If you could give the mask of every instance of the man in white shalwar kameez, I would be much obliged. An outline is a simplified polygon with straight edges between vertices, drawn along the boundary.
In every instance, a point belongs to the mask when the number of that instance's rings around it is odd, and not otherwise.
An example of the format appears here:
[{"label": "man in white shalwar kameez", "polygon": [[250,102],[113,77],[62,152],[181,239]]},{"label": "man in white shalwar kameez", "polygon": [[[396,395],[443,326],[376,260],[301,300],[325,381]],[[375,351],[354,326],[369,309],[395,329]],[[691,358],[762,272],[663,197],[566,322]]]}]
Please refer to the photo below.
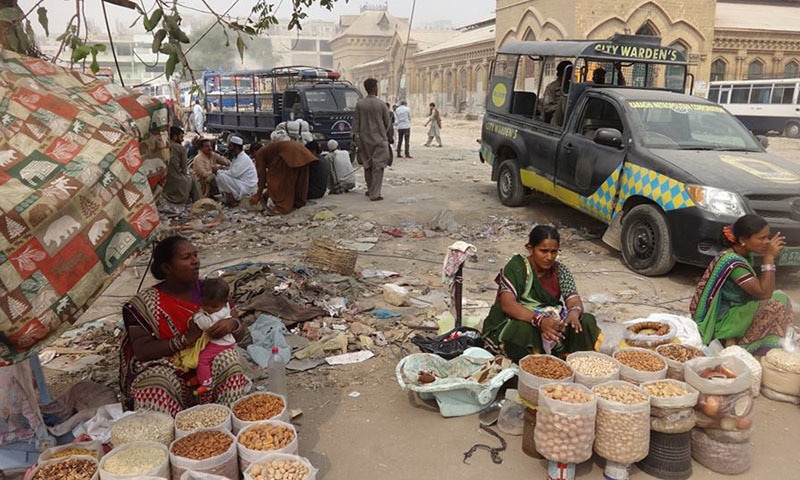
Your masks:
[{"label": "man in white shalwar kameez", "polygon": [[233,156],[230,167],[226,170],[219,170],[216,177],[218,189],[224,196],[225,203],[229,206],[234,206],[244,197],[249,197],[255,193],[258,185],[258,177],[255,166],[252,159],[243,151],[243,138],[236,136],[232,136],[229,140],[228,150]]}]

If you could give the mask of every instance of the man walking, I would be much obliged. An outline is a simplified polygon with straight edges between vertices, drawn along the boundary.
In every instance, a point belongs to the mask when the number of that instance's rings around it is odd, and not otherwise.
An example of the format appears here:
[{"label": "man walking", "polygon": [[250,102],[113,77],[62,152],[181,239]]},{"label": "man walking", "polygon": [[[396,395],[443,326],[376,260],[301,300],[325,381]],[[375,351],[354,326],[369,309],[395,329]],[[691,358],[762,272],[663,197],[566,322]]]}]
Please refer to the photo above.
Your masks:
[{"label": "man walking", "polygon": [[440,131],[442,126],[440,112],[432,101],[429,105],[429,116],[424,126],[430,125],[428,133],[428,141],[424,144],[427,148],[431,146],[431,142],[435,139],[438,143],[437,147],[442,147],[442,144],[440,136]]},{"label": "man walking", "polygon": [[193,108],[193,122],[194,130],[198,135],[202,133],[204,128],[205,118],[205,113],[204,109],[201,105],[199,100],[195,100]]},{"label": "man walking", "polygon": [[388,138],[392,133],[393,127],[389,110],[385,103],[377,98],[378,88],[378,81],[373,78],[369,78],[364,81],[364,87],[368,96],[357,101],[355,109],[353,131],[354,137],[357,147],[357,158],[364,168],[364,174],[367,187],[366,195],[373,201],[383,200],[381,192],[384,170],[390,161],[391,149]]},{"label": "man walking", "polygon": [[405,158],[414,158],[409,154],[410,142],[410,124],[411,120],[410,111],[405,100],[403,100],[397,108],[395,112],[396,124],[396,128],[398,132],[397,155],[398,158],[402,158],[401,149],[405,138]]}]

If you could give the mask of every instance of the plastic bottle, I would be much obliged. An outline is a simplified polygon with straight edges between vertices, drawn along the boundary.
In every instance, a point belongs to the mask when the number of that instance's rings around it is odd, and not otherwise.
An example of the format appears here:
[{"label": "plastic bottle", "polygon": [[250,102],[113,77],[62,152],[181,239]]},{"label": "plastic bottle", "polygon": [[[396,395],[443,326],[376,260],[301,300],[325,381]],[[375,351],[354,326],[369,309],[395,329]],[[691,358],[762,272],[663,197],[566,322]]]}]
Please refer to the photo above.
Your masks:
[{"label": "plastic bottle", "polygon": [[267,368],[268,378],[268,391],[281,395],[288,399],[288,394],[286,374],[286,364],[281,356],[277,347],[272,347],[272,354]]}]

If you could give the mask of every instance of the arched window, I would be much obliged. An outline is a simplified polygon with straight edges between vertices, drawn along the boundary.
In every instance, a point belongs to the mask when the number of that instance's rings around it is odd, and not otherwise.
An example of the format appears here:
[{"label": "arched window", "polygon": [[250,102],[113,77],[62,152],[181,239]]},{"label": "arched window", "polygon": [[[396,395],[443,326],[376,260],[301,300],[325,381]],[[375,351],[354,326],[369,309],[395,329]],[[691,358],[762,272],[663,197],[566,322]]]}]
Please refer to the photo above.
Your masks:
[{"label": "arched window", "polygon": [[[676,65],[666,66],[665,83],[666,88],[672,90],[681,90],[684,86],[685,67]],[[688,47],[681,41],[677,41],[670,45],[670,47],[681,52],[686,57],[688,57]]]},{"label": "arched window", "polygon": [[718,58],[711,64],[710,81],[720,81],[725,80],[726,70],[727,65],[724,59]]},{"label": "arched window", "polygon": [[658,30],[655,27],[651,22],[647,21],[641,26],[636,30],[636,35],[653,36],[659,36]]},{"label": "arched window", "polygon": [[800,66],[797,61],[791,61],[785,65],[784,70],[784,78],[797,78],[800,73]]},{"label": "arched window", "polygon": [[764,63],[757,59],[753,61],[748,65],[748,80],[759,79],[763,77],[764,73]]}]

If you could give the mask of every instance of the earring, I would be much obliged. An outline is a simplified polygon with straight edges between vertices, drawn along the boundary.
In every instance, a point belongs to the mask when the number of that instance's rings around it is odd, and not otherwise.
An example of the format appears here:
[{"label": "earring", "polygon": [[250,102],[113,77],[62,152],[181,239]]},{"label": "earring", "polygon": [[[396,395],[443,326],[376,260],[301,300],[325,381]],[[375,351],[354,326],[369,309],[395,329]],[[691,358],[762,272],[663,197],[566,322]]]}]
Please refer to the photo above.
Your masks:
[{"label": "earring", "polygon": [[745,243],[743,242],[739,245],[744,246],[745,246]]}]

